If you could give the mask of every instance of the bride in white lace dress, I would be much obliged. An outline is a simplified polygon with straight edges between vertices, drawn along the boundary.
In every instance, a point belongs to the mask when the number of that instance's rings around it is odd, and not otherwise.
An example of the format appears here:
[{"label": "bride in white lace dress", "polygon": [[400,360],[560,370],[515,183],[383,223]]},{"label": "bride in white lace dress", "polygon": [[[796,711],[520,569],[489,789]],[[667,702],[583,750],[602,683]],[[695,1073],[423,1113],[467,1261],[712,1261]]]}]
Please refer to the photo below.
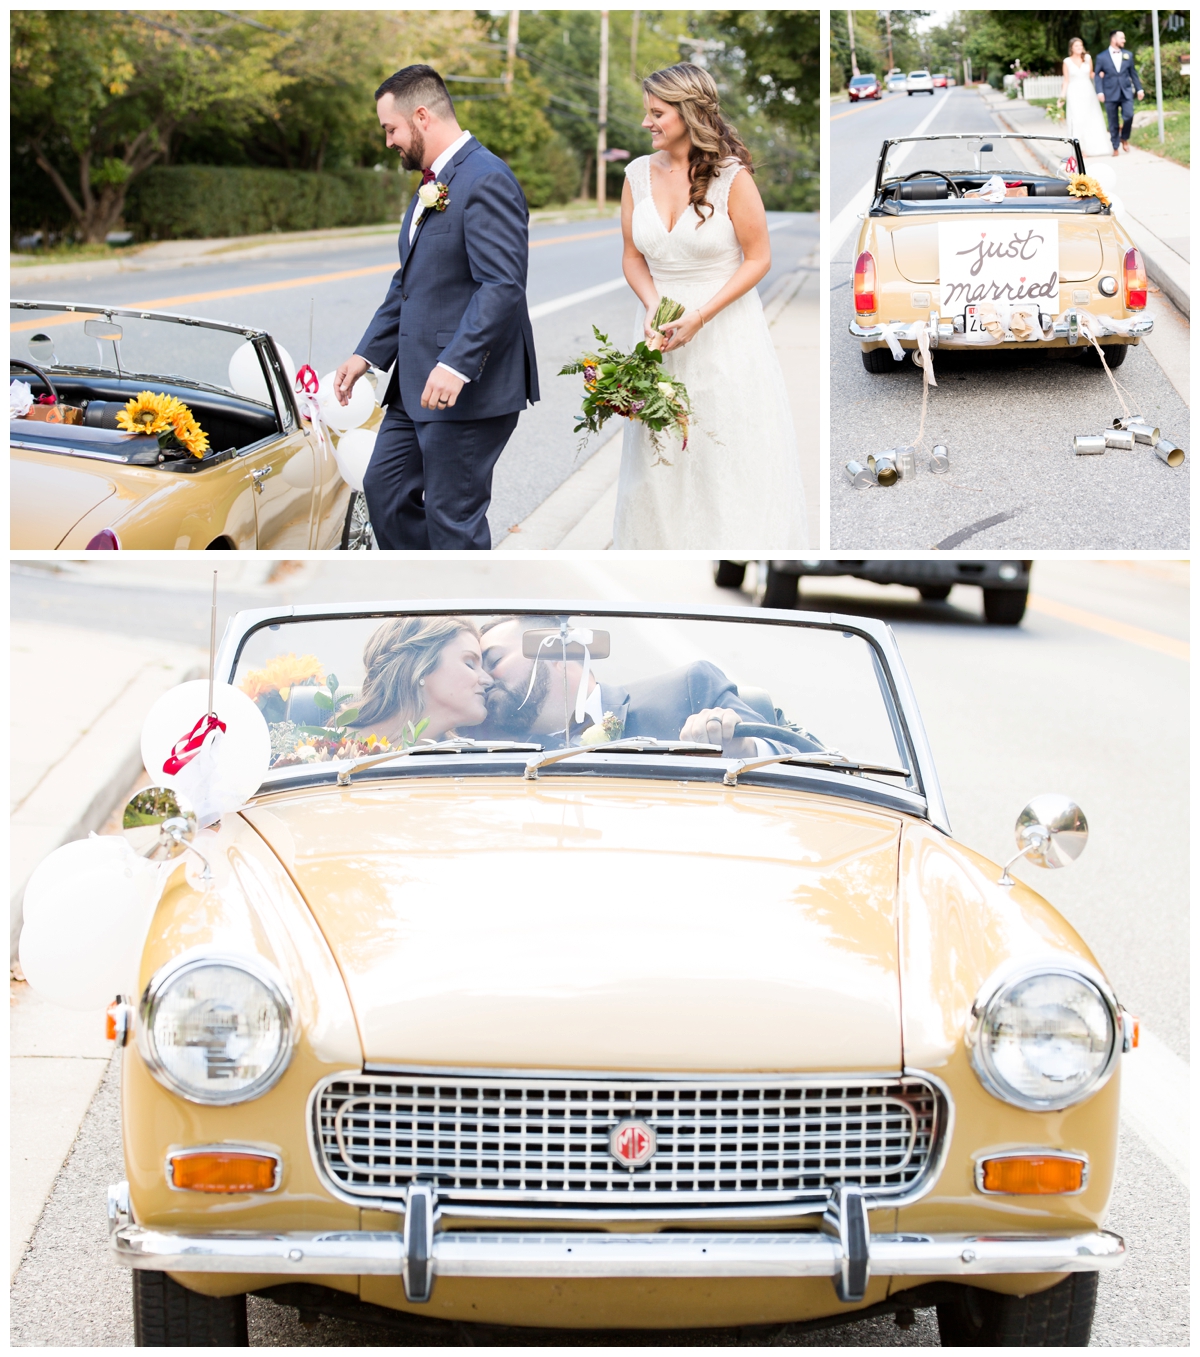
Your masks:
[{"label": "bride in white lace dress", "polygon": [[657,456],[646,427],[633,419],[625,424],[614,528],[615,549],[699,549],[729,553],[809,546],[796,437],[783,376],[755,286],[770,269],[770,244],[764,209],[749,168],[750,156],[736,132],[721,118],[717,87],[705,70],[685,62],[645,78],[642,90],[655,153],[628,164],[622,204],[625,276],[640,301],[633,341],[655,337],[650,322],[662,296],[684,305],[685,314],[660,332],[664,374],[685,383],[693,409],[686,450],[678,436],[659,435],[666,463]]},{"label": "bride in white lace dress", "polygon": [[1073,37],[1069,44],[1069,54],[1063,63],[1063,85],[1061,97],[1065,103],[1066,135],[1077,138],[1085,156],[1111,155],[1112,151],[1110,132],[1095,90],[1092,57],[1085,51],[1082,39]]}]

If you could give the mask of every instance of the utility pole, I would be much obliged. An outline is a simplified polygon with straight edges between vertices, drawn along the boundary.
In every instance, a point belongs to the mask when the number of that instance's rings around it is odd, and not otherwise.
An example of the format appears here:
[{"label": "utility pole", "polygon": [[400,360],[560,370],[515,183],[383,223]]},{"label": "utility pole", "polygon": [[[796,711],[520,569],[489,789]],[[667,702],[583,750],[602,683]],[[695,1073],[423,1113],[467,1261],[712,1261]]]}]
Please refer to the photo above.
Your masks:
[{"label": "utility pole", "polygon": [[1151,10],[1154,41],[1154,63],[1156,87],[1156,98],[1158,118],[1160,144],[1165,144],[1165,132],[1163,110],[1160,49],[1158,15],[1157,8]]},{"label": "utility pole", "polygon": [[640,13],[639,9],[632,10],[630,54],[630,61],[631,75],[634,82],[638,83],[637,54],[638,36]]},{"label": "utility pole", "polygon": [[505,79],[505,93],[511,95],[514,81],[516,53],[518,40],[519,22],[519,10],[513,9],[509,13],[507,44],[507,61]]},{"label": "utility pole", "polygon": [[890,10],[884,11],[888,49],[888,57],[889,71],[894,68],[894,62],[892,38],[890,23]]},{"label": "utility pole", "polygon": [[597,204],[601,209],[605,204],[607,162],[604,158],[607,146],[608,77],[609,55],[609,10],[601,10],[600,16],[599,120],[597,143]]},{"label": "utility pole", "polygon": [[857,65],[855,48],[853,18],[853,11],[847,10],[847,16],[851,64],[853,76],[858,76],[860,72]]}]

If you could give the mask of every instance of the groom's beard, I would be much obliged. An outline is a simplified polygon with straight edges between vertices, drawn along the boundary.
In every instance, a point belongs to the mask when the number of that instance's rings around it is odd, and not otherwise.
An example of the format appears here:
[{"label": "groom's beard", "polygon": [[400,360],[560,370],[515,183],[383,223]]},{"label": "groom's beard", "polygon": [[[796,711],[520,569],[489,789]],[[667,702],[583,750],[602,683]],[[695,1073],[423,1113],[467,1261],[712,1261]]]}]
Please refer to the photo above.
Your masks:
[{"label": "groom's beard", "polygon": [[408,150],[400,148],[400,155],[403,168],[408,171],[424,171],[423,161],[425,152],[425,144],[423,136],[419,128],[410,124],[411,135],[412,139]]},{"label": "groom's beard", "polygon": [[543,665],[538,667],[531,692],[527,680],[516,690],[497,678],[485,695],[488,713],[483,729],[492,737],[522,740],[529,736],[550,690],[552,678],[549,668]]}]

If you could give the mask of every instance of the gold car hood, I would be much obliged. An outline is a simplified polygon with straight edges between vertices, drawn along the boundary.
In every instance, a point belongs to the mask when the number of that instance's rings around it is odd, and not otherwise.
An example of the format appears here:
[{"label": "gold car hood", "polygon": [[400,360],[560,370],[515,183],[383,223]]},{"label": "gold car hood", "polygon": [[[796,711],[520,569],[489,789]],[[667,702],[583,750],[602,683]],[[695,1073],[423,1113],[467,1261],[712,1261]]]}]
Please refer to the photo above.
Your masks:
[{"label": "gold car hood", "polygon": [[341,966],[368,1062],[428,1066],[708,1071],[763,1070],[898,1070],[902,1060],[896,924],[899,817],[830,798],[746,786],[553,776],[534,782],[480,777],[397,780],[386,785],[281,795],[243,812],[294,876]]},{"label": "gold car hood", "polygon": [[58,546],[76,524],[98,505],[115,493],[116,485],[104,463],[84,461],[59,454],[24,454],[15,448],[10,455],[10,546],[15,549],[43,550]]},{"label": "gold car hood", "polygon": [[[893,223],[878,219],[876,229],[885,229],[890,237],[896,267],[902,277],[913,283],[936,284],[939,280],[938,222],[926,222],[907,224]],[[1100,234],[1091,222],[1059,217],[1058,222],[1059,254],[1059,274],[1062,282],[1081,282],[1093,278],[1103,267],[1103,249]],[[979,220],[995,222],[996,216],[981,216]],[[1010,219],[1017,219],[1018,213],[1012,213]],[[956,214],[954,221],[962,219]]]}]

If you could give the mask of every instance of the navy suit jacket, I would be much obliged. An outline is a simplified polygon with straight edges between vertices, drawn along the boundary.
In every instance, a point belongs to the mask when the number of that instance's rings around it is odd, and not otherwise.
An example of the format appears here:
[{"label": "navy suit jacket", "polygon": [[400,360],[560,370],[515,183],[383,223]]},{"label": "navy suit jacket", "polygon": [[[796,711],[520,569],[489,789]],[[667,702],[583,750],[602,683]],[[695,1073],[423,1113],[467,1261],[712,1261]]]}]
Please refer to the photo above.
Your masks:
[{"label": "navy suit jacket", "polygon": [[[382,404],[391,405],[399,398],[409,418],[416,422],[439,420],[461,422],[516,413],[540,398],[532,331],[526,298],[528,255],[528,210],[522,190],[508,165],[471,137],[437,176],[450,192],[445,210],[424,210],[410,246],[409,228],[418,200],[414,192],[399,235],[400,268],[355,352],[380,369],[394,368]],[[469,379],[452,409],[421,409],[420,397],[430,373],[439,361]]]},{"label": "navy suit jacket", "polygon": [[1097,93],[1105,96],[1106,103],[1130,98],[1143,89],[1132,54],[1122,48],[1119,71],[1112,59],[1110,50],[1107,46],[1096,58],[1094,63],[1095,73],[1094,82]]}]

